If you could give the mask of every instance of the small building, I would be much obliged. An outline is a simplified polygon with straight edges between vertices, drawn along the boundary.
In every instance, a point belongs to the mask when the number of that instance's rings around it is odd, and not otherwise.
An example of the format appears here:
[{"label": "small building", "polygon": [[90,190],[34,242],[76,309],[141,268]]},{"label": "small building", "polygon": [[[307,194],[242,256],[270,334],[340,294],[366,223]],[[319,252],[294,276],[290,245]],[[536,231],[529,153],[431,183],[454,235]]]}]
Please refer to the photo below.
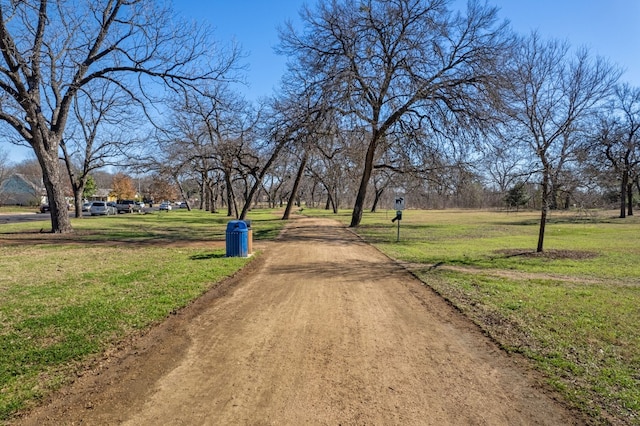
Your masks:
[{"label": "small building", "polygon": [[43,188],[38,187],[37,185],[30,181],[22,175],[17,173],[11,175],[0,183],[0,204],[5,205],[38,206],[41,203],[45,192]]},{"label": "small building", "polygon": [[111,193],[111,189],[108,189],[98,188],[93,195],[94,196],[88,197],[88,201],[97,201],[114,202],[116,201],[116,197],[112,196]]}]

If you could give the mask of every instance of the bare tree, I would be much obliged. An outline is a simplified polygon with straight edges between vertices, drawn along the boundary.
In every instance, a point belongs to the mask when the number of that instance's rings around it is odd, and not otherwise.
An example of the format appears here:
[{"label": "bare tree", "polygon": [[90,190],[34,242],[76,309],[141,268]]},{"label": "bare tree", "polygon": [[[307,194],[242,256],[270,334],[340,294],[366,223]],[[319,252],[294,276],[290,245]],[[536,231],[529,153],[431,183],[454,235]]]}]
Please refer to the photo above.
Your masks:
[{"label": "bare tree", "polygon": [[[303,88],[296,96],[295,91],[286,91],[278,97],[271,100],[268,110],[264,115],[265,119],[261,129],[262,138],[260,138],[261,143],[255,145],[255,158],[253,163],[240,161],[248,169],[252,169],[253,182],[246,194],[246,200],[239,218],[244,219],[258,190],[285,148],[298,146],[307,145],[316,128],[324,125],[322,120],[326,105],[319,99],[306,91],[308,86]],[[298,168],[290,196],[290,204],[297,191],[297,186],[305,168],[304,164]],[[304,146],[298,152],[302,152],[301,161],[306,164],[307,158],[303,151],[308,148]],[[289,205],[283,216],[284,220],[288,219],[290,212]]]},{"label": "bare tree", "polygon": [[302,89],[300,93],[289,93],[289,102],[285,103],[288,107],[297,110],[290,115],[297,118],[289,122],[290,130],[294,140],[292,146],[297,151],[299,158],[298,166],[282,219],[288,220],[297,195],[300,184],[309,161],[310,154],[316,148],[323,145],[327,139],[331,139],[335,136],[337,129],[335,110],[329,107],[322,92],[316,92],[317,87],[306,85],[303,79],[300,85]]},{"label": "bare tree", "polygon": [[6,178],[9,170],[11,166],[11,164],[9,160],[8,153],[0,149],[0,184]]},{"label": "bare tree", "polygon": [[482,156],[480,162],[480,166],[488,180],[489,186],[495,188],[501,196],[505,196],[510,189],[523,183],[528,181],[536,167],[532,164],[531,157],[528,149],[524,149],[521,144],[513,142],[518,140],[519,136],[516,132],[510,132],[508,127],[501,127],[494,132],[490,132],[483,140],[483,144],[481,148]]},{"label": "bare tree", "polygon": [[[237,192],[248,191],[246,182],[255,170],[255,155],[252,147],[254,130],[257,115],[252,106],[232,90],[231,86],[225,82],[203,85],[198,92],[192,92],[173,100],[170,117],[159,129],[153,151],[146,156],[146,161],[151,168],[173,178],[177,186],[181,188],[183,179],[196,179],[200,181],[202,199],[204,203],[212,212],[216,211],[216,199],[220,193],[226,203],[228,216],[238,215]],[[183,191],[183,199],[187,193]]]},{"label": "bare tree", "polygon": [[195,92],[174,102],[171,109],[170,120],[161,126],[156,135],[149,138],[157,142],[152,147],[152,151],[148,153],[143,160],[147,168],[160,175],[169,177],[177,182],[183,174],[197,179],[200,187],[201,208],[216,212],[217,191],[222,181],[220,167],[216,161],[215,148],[215,142],[210,139],[206,123],[212,113],[210,104],[204,101],[208,96],[199,96]]},{"label": "bare tree", "polygon": [[596,150],[601,154],[596,157],[600,160],[604,159],[612,168],[620,182],[620,218],[625,218],[627,214],[633,215],[633,185],[639,173],[638,166],[640,162],[640,88],[634,88],[626,84],[616,86],[612,102],[608,108],[604,109],[601,117],[596,139]]},{"label": "bare tree", "polygon": [[60,141],[60,146],[74,194],[75,214],[77,218],[82,217],[82,207],[84,189],[91,172],[106,166],[117,166],[123,161],[130,166],[130,152],[136,147],[134,142],[137,128],[141,123],[130,106],[130,100],[128,96],[114,86],[107,84],[95,84],[82,89],[74,100],[65,137]]},{"label": "bare tree", "polygon": [[0,0],[0,47],[2,54],[0,61],[0,120],[11,133],[15,142],[25,141],[34,151],[43,171],[43,179],[51,209],[52,232],[61,233],[70,232],[72,228],[67,212],[65,196],[59,184],[62,171],[58,161],[60,145],[65,134],[74,101],[82,90],[99,81],[116,86],[143,107],[154,101],[162,88],[181,90],[188,89],[196,80],[223,78],[235,62],[236,51],[215,60],[201,61],[213,48],[205,30],[194,25],[174,23],[174,13],[154,0],[26,0],[22,1]]},{"label": "bare tree", "polygon": [[377,152],[382,146],[381,142],[392,128],[401,126],[405,131],[435,124],[434,117],[442,117],[452,112],[463,121],[470,117],[470,113],[483,109],[477,101],[492,92],[490,87],[495,81],[495,66],[509,40],[506,25],[496,25],[497,10],[473,0],[469,2],[466,16],[449,11],[450,0],[367,0],[363,1],[344,0],[319,3],[317,9],[304,8],[301,15],[305,26],[301,34],[289,25],[281,34],[281,50],[295,59],[295,67],[308,69],[313,81],[322,86],[345,115],[356,117],[359,126],[366,130],[368,138],[363,148],[364,154],[360,184],[355,201],[351,226],[357,226],[361,221],[365,199]]},{"label": "bare tree", "polygon": [[543,252],[545,227],[553,193],[553,178],[561,172],[567,163],[574,160],[578,143],[581,139],[580,130],[581,122],[609,95],[620,73],[603,58],[591,58],[585,49],[579,49],[572,58],[570,45],[553,40],[544,41],[536,32],[522,40],[511,61],[513,67],[508,74],[508,90],[505,95],[505,111],[520,131],[520,140],[537,160],[541,179],[542,205],[537,252]]}]

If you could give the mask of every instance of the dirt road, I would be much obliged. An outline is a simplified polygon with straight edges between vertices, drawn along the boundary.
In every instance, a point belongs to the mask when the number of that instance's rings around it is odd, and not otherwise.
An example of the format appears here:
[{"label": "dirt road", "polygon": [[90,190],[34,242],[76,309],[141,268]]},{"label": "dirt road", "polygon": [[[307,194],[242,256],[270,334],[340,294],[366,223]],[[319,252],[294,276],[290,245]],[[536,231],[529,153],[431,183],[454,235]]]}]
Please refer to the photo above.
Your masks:
[{"label": "dirt road", "polygon": [[34,412],[19,424],[151,425],[479,425],[582,424],[581,420],[543,391],[537,378],[518,357],[509,357],[460,314],[402,268],[334,222],[315,219],[294,220],[277,242],[262,246],[264,252],[247,270],[206,296],[105,361],[103,365],[82,377],[48,404]]}]

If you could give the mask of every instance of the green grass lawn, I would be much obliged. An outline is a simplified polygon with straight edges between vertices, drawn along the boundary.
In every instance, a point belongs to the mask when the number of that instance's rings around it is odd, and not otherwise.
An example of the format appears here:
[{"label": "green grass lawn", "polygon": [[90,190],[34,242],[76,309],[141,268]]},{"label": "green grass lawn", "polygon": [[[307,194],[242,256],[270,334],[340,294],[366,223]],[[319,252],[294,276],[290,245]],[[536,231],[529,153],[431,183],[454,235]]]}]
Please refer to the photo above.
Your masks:
[{"label": "green grass lawn", "polygon": [[[43,221],[2,226],[0,233],[0,350],[0,421],[9,419],[12,414],[44,396],[69,380],[73,373],[92,357],[131,334],[151,326],[204,293],[222,279],[234,273],[249,260],[245,258],[226,258],[224,244],[227,216],[199,211],[177,210],[144,215],[134,214],[72,220],[75,233],[68,235],[40,234],[40,229],[50,229],[49,215],[42,215]],[[284,224],[272,211],[256,211],[251,213],[254,240],[275,238]]]},{"label": "green grass lawn", "polygon": [[[544,255],[535,255],[539,220],[539,212],[514,213],[479,211],[420,211],[406,210],[400,228],[400,242],[396,241],[397,226],[390,222],[396,212],[365,213],[357,232],[389,256],[404,262],[424,282],[450,301],[494,338],[508,351],[521,353],[530,358],[548,378],[549,382],[573,404],[588,413],[597,422],[608,423],[608,415],[621,424],[640,424],[640,217],[616,218],[616,212],[580,212],[552,213],[547,226]],[[351,217],[348,211],[333,216],[325,211],[305,209],[304,214],[325,216],[337,219],[348,225]]]},{"label": "green grass lawn", "polygon": [[[528,356],[569,401],[590,414],[596,422],[606,423],[609,417],[622,424],[640,424],[640,247],[640,218],[617,219],[612,211],[601,214],[553,213],[547,227],[544,256],[534,254],[538,228],[538,213],[511,213],[476,211],[409,211],[404,211],[399,243],[396,238],[395,212],[366,213],[357,232],[388,255],[405,262],[414,273],[482,327],[507,350]],[[197,211],[177,210],[145,215],[129,215],[73,220],[74,233],[66,236],[39,232],[50,228],[47,215],[39,222],[5,225],[0,230],[0,413],[0,422],[65,383],[94,356],[129,335],[163,320],[169,313],[184,306],[246,263],[247,259],[225,258],[223,244],[228,217]],[[254,240],[274,238],[284,224],[271,210],[251,212]],[[305,209],[304,214],[327,216],[349,224],[350,211],[334,215],[324,211]]]},{"label": "green grass lawn", "polygon": [[11,214],[20,213],[30,213],[39,212],[39,210],[40,206],[14,206],[8,205],[10,206],[0,206],[0,214],[3,213]]}]

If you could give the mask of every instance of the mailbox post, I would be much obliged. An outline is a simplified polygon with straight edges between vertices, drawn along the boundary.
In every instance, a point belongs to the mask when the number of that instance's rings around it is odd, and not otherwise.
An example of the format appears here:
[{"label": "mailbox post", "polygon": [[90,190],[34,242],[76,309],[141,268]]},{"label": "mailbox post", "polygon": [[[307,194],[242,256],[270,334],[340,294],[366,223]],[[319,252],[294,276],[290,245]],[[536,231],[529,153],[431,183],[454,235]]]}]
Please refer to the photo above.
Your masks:
[{"label": "mailbox post", "polygon": [[404,210],[405,206],[405,201],[404,197],[397,197],[395,200],[395,204],[396,216],[392,219],[392,223],[397,221],[397,242],[399,242],[400,236],[400,223],[402,219],[402,211]]}]

